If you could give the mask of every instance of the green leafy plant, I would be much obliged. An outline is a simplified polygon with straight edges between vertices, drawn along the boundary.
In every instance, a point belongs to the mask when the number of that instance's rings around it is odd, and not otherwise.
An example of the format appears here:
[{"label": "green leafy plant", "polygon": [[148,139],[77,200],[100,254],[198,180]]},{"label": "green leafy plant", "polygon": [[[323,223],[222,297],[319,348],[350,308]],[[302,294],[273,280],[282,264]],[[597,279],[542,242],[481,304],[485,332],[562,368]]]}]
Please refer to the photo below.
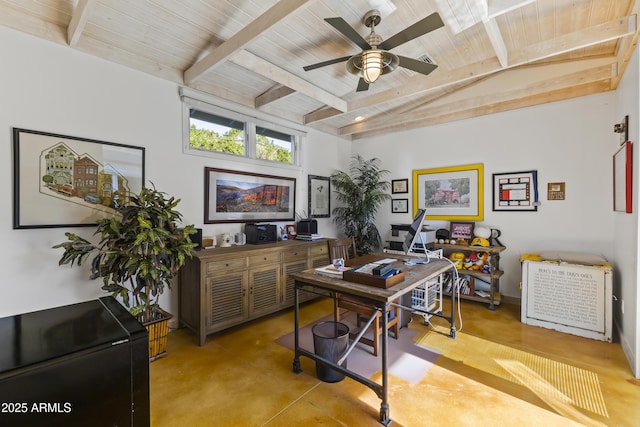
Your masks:
[{"label": "green leafy plant", "polygon": [[373,252],[382,245],[380,234],[375,224],[375,216],[382,203],[391,197],[386,193],[390,187],[390,182],[381,180],[389,171],[380,168],[381,161],[376,158],[365,160],[359,155],[354,155],[350,164],[349,173],[342,171],[335,171],[331,176],[331,183],[340,205],[332,210],[333,222],[344,229],[345,235],[354,237],[358,254],[361,255]]},{"label": "green leafy plant", "polygon": [[52,247],[65,249],[58,265],[83,265],[92,254],[91,264],[91,279],[103,278],[102,289],[121,299],[133,315],[138,317],[143,323],[156,319],[159,311],[158,298],[163,293],[165,286],[171,288],[171,281],[182,266],[196,244],[192,243],[189,236],[197,231],[192,224],[180,229],[177,225],[182,216],[175,208],[180,201],[153,188],[143,188],[137,196],[131,196],[128,202],[118,210],[119,214],[115,217],[98,220],[95,234],[101,237],[100,243],[96,245],[73,233],[65,233],[68,240]]}]

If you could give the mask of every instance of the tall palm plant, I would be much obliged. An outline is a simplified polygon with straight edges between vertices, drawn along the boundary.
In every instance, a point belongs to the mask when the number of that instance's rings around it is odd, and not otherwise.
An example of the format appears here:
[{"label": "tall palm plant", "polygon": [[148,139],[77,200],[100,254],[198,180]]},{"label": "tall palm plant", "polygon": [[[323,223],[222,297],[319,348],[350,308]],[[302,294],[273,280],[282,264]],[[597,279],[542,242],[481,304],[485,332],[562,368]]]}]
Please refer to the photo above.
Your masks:
[{"label": "tall palm plant", "polygon": [[354,238],[359,255],[371,253],[378,249],[382,243],[380,234],[375,224],[375,217],[378,209],[384,201],[390,198],[387,192],[391,184],[381,178],[390,171],[380,168],[381,161],[376,158],[366,160],[356,153],[350,163],[349,173],[342,171],[335,171],[331,176],[331,182],[338,201],[340,205],[332,210],[333,222],[344,229],[345,234]]}]

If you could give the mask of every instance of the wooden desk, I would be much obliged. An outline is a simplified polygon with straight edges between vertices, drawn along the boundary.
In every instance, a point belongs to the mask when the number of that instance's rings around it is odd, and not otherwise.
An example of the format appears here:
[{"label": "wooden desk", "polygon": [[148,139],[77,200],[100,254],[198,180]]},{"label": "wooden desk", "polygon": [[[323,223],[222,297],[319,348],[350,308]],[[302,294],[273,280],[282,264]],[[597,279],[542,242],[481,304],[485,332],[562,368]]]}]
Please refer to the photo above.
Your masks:
[{"label": "wooden desk", "polygon": [[[318,363],[328,366],[372,389],[381,400],[379,422],[385,426],[390,424],[388,397],[388,335],[387,324],[389,307],[395,299],[399,299],[420,285],[453,267],[447,260],[433,259],[427,264],[405,265],[402,261],[403,257],[389,254],[375,254],[350,260],[348,264],[352,266],[387,258],[401,259],[397,263],[397,267],[405,273],[405,281],[386,289],[347,281],[318,274],[312,269],[290,275],[295,281],[294,325],[295,331],[295,353],[293,363],[293,370],[296,374],[301,372],[300,363],[300,356],[306,356]],[[299,346],[299,294],[300,290],[314,291],[322,293],[335,298],[337,294],[345,294],[368,298],[383,314],[381,318],[382,323],[381,358],[382,384],[377,383],[313,353]],[[451,298],[451,316],[447,317],[439,313],[429,313],[449,320],[450,326],[450,337],[455,338],[455,298]]]}]

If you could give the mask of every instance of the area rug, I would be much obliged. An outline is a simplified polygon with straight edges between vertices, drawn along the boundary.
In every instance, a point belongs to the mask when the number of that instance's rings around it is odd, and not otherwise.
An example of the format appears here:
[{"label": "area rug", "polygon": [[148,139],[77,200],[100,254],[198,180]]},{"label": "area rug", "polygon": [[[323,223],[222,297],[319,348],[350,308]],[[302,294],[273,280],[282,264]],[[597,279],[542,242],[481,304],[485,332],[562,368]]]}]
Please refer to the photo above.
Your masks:
[{"label": "area rug", "polygon": [[[411,383],[417,384],[425,375],[438,357],[440,352],[434,349],[415,343],[413,339],[418,332],[410,328],[401,328],[398,340],[390,337],[388,341],[388,373]],[[368,378],[381,371],[381,356],[380,351],[377,357],[373,355],[371,346],[358,343],[347,358],[347,365],[348,369]],[[333,320],[332,314],[300,328],[300,346],[310,352],[314,352],[312,328],[318,322]],[[276,339],[277,343],[294,351],[294,333],[292,332]],[[349,317],[342,322],[349,326],[350,330],[356,330],[355,322]]]}]

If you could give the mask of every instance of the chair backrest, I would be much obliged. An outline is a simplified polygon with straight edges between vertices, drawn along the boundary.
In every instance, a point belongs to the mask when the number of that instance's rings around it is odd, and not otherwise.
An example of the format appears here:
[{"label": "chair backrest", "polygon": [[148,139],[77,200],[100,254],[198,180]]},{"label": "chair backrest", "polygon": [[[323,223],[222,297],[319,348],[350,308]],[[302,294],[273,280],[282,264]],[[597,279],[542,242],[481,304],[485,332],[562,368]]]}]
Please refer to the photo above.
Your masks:
[{"label": "chair backrest", "polygon": [[335,239],[327,241],[328,248],[329,262],[332,263],[334,258],[342,258],[346,260],[357,256],[356,250],[355,241],[353,237],[349,237],[344,239]]}]

